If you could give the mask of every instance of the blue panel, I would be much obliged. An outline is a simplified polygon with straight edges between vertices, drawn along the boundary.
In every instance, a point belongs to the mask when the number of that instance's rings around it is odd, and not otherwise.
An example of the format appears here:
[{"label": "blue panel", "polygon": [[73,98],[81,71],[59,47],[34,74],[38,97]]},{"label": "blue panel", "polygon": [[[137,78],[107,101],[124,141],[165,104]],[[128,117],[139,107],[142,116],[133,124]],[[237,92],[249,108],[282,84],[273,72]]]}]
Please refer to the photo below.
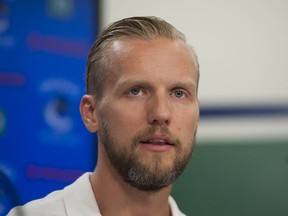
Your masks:
[{"label": "blue panel", "polygon": [[73,181],[84,172],[93,170],[96,162],[97,146],[95,137],[87,132],[81,120],[79,112],[79,104],[81,97],[85,93],[84,78],[86,58],[98,28],[98,1],[89,0],[7,0],[0,2],[0,215],[5,215],[8,209],[17,204],[23,204],[33,199],[42,197],[52,190],[61,188]]}]

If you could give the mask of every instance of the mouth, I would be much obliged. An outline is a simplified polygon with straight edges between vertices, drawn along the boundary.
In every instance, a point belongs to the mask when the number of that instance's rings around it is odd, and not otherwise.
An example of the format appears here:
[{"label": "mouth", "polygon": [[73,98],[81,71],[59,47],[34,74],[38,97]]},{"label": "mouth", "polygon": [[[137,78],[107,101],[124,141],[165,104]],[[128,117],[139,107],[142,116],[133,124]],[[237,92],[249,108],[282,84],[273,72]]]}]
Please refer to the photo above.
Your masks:
[{"label": "mouth", "polygon": [[167,151],[171,149],[171,148],[175,146],[175,142],[170,138],[166,136],[162,135],[153,135],[144,138],[140,140],[140,142],[144,148],[149,150],[151,151],[158,152]]},{"label": "mouth", "polygon": [[148,139],[145,139],[140,141],[140,143],[145,144],[161,145],[173,145],[171,146],[175,145],[170,141],[166,139],[152,138]]}]

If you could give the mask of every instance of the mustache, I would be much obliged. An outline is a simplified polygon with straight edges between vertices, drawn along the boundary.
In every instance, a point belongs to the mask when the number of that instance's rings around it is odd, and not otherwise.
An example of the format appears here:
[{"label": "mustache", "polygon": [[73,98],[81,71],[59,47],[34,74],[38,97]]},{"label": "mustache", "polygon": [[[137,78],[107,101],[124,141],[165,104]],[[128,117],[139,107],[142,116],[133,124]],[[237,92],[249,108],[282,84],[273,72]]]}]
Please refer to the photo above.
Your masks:
[{"label": "mustache", "polygon": [[133,139],[133,143],[134,145],[138,145],[140,141],[144,139],[148,136],[150,136],[156,133],[157,132],[162,132],[160,133],[168,137],[172,140],[176,147],[180,145],[181,145],[180,139],[175,135],[171,133],[167,127],[156,126],[152,126],[147,129],[138,133]]}]

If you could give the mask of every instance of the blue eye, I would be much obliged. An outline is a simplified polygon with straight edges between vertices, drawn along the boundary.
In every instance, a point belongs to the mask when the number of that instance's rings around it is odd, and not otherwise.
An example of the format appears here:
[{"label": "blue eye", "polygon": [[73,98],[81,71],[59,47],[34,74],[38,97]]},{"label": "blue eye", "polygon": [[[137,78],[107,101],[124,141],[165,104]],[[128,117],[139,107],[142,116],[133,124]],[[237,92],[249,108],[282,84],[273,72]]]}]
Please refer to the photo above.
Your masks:
[{"label": "blue eye", "polygon": [[134,88],[130,90],[130,93],[133,95],[138,95],[139,94],[141,90],[138,88]]},{"label": "blue eye", "polygon": [[182,98],[184,96],[184,92],[182,91],[178,91],[180,90],[176,91],[175,90],[174,95],[178,98]]}]

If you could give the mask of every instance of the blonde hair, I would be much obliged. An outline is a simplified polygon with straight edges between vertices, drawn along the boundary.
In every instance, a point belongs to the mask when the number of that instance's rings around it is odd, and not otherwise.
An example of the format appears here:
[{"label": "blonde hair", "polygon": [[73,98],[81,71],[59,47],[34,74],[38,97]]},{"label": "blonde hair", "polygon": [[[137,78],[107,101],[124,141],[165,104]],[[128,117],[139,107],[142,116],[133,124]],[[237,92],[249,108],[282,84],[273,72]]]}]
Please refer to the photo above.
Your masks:
[{"label": "blonde hair", "polygon": [[[186,39],[183,33],[179,31],[173,26],[164,20],[153,16],[146,17],[132,17],[123,19],[115,22],[106,27],[98,36],[96,41],[92,47],[88,57],[86,72],[86,90],[87,94],[96,95],[100,99],[103,95],[104,88],[104,84],[106,79],[109,66],[108,56],[106,51],[108,47],[111,42],[123,38],[128,38],[146,40],[150,40],[155,39],[160,37],[164,37],[176,40],[176,39],[184,41],[186,44]],[[198,62],[197,57],[195,53],[192,48],[195,58],[197,69],[198,74],[199,74],[198,67]]]}]

